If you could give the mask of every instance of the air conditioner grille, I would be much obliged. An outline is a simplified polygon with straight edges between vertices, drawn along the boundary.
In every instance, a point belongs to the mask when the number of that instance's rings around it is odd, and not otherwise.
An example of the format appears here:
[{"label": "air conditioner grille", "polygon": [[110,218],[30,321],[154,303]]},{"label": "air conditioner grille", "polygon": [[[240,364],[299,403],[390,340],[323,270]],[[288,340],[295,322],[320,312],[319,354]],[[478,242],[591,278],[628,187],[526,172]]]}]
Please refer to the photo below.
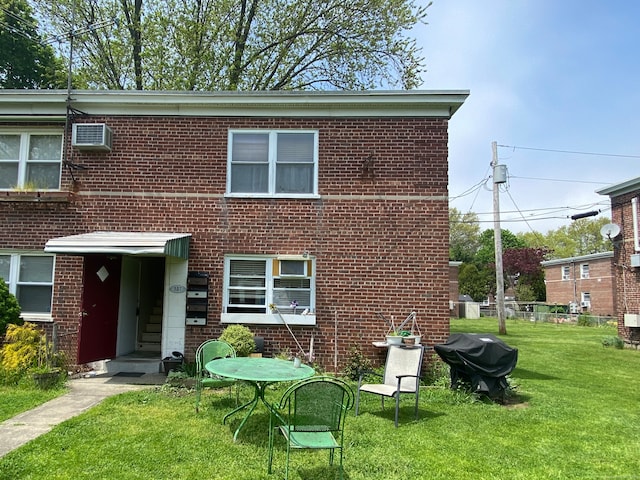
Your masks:
[{"label": "air conditioner grille", "polygon": [[107,125],[103,124],[73,124],[72,145],[80,149],[110,151],[112,143],[112,131]]}]

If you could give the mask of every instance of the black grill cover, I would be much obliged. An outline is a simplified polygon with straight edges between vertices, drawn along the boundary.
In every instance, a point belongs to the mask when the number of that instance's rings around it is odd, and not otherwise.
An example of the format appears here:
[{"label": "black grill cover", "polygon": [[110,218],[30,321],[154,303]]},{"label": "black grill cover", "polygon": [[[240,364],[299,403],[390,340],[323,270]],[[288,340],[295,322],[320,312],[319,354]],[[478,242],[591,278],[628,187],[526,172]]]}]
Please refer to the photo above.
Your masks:
[{"label": "black grill cover", "polygon": [[434,346],[435,351],[450,367],[451,387],[456,388],[460,382],[469,383],[474,392],[485,394],[491,397],[501,396],[508,387],[506,377],[515,367],[517,362],[518,350],[507,345],[500,339],[490,334],[451,334],[446,343]]}]

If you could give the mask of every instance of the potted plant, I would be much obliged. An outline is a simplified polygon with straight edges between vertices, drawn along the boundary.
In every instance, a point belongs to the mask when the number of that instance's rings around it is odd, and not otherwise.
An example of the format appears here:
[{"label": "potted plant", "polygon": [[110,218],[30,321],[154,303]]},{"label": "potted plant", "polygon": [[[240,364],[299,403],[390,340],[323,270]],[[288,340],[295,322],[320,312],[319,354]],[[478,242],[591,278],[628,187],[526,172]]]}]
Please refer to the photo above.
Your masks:
[{"label": "potted plant", "polygon": [[386,337],[386,341],[388,345],[398,345],[402,344],[402,340],[403,338],[398,331],[394,330],[390,330],[387,334]]}]

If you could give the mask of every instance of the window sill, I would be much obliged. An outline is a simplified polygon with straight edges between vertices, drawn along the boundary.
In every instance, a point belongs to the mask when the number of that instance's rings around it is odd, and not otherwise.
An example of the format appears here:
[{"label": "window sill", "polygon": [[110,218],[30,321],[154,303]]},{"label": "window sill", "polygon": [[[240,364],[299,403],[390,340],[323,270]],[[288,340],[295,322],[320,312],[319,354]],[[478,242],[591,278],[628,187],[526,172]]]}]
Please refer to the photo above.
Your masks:
[{"label": "window sill", "polygon": [[5,191],[0,193],[0,202],[70,202],[73,196],[73,193],[68,191]]},{"label": "window sill", "polygon": [[40,314],[36,313],[24,313],[20,315],[22,319],[27,322],[45,322],[49,323],[53,322],[53,318],[52,318],[51,314],[43,313]]},{"label": "window sill", "polygon": [[[245,324],[268,325],[283,325],[283,323],[279,316],[274,314],[244,314],[235,313],[231,314],[221,314],[221,323],[226,324]],[[316,315],[314,314],[303,315],[299,314],[283,314],[284,319],[288,325],[297,326],[316,326]]]}]

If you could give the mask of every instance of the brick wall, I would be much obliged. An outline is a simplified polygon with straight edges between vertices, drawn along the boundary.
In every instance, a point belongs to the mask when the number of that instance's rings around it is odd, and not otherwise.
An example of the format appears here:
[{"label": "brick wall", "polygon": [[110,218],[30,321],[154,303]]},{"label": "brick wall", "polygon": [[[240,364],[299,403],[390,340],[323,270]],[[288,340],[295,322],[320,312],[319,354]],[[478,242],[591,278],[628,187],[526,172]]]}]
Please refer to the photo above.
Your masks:
[{"label": "brick wall", "polygon": [[[614,276],[613,259],[609,257],[600,259],[578,260],[555,265],[545,266],[546,302],[550,304],[567,305],[572,302],[580,303],[582,298],[581,293],[586,292],[590,293],[590,308],[586,309],[581,308],[578,310],[597,315],[610,315],[615,316],[614,293]],[[583,264],[589,264],[589,278],[581,278],[580,266]],[[562,280],[562,270],[563,266],[569,266],[570,279]]]},{"label": "brick wall", "polygon": [[[193,352],[199,343],[220,333],[223,263],[224,254],[299,254],[305,251],[316,257],[316,328],[296,328],[296,334],[305,346],[313,333],[318,362],[331,369],[336,355],[341,365],[350,347],[357,341],[369,357],[380,361],[383,353],[371,343],[383,339],[386,328],[374,313],[403,318],[414,309],[427,346],[445,341],[449,333],[449,288],[447,170],[447,120],[422,118],[302,118],[225,118],[129,117],[89,118],[90,122],[106,122],[114,131],[113,152],[104,153],[72,151],[72,161],[88,168],[76,173],[75,195],[70,203],[52,205],[31,203],[0,203],[0,218],[6,229],[0,241],[0,248],[42,249],[49,238],[99,230],[184,232],[193,234],[188,269],[210,273],[209,321],[206,327],[186,327],[186,353]],[[225,198],[228,129],[237,128],[302,128],[319,130],[319,199],[255,199]],[[57,255],[53,313],[70,357],[74,360],[81,301],[82,257]],[[265,337],[267,353],[295,345],[284,327],[251,327],[255,334]],[[71,185],[69,172],[64,171],[63,185]]]},{"label": "brick wall", "polygon": [[614,260],[617,291],[616,300],[618,323],[618,331],[620,336],[633,343],[637,348],[640,343],[640,328],[630,328],[624,326],[624,313],[640,314],[640,268],[631,268],[630,263],[630,256],[635,253],[634,248],[634,239],[632,205],[631,199],[640,195],[640,190],[611,198],[612,212],[612,222],[621,227],[621,235],[616,240],[614,252]]}]

